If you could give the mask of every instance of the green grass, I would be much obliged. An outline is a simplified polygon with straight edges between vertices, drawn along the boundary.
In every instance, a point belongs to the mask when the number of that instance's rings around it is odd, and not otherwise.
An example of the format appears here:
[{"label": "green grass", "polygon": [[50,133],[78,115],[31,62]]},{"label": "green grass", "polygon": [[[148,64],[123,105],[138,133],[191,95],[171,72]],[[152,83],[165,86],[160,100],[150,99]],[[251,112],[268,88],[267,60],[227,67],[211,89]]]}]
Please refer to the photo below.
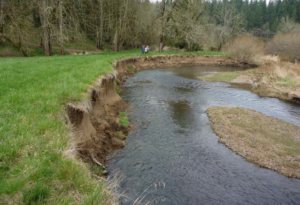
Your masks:
[{"label": "green grass", "polygon": [[[86,97],[87,88],[94,83],[98,77],[113,70],[112,63],[116,60],[131,56],[140,56],[139,50],[101,54],[93,55],[71,56],[38,57],[30,58],[0,58],[0,138],[1,142],[0,151],[0,201],[8,200],[14,203],[40,203],[46,202],[52,204],[75,204],[88,202],[99,203],[105,203],[107,199],[105,192],[104,184],[97,181],[92,177],[88,166],[74,159],[64,157],[64,151],[67,150],[70,133],[70,128],[64,123],[65,105],[70,102],[77,102]],[[205,54],[220,55],[220,53],[214,53],[196,52],[192,53],[172,52],[167,52],[163,54]],[[127,126],[129,124],[126,114],[122,113],[120,123]],[[152,52],[148,55],[154,55],[159,53]]]},{"label": "green grass", "polygon": [[119,126],[127,126],[125,127],[129,126],[129,120],[128,120],[126,112],[122,112],[119,116],[120,117]]},{"label": "green grass", "polygon": [[212,75],[202,77],[204,80],[212,82],[220,82],[218,81],[225,82],[229,82],[237,78],[240,74],[237,72],[221,72],[223,73],[219,73]]},{"label": "green grass", "polygon": [[279,85],[286,87],[292,87],[295,83],[293,80],[287,77],[285,78],[280,78],[277,83]]},{"label": "green grass", "polygon": [[134,71],[134,67],[133,66],[129,66],[128,69],[129,70],[132,72]]}]

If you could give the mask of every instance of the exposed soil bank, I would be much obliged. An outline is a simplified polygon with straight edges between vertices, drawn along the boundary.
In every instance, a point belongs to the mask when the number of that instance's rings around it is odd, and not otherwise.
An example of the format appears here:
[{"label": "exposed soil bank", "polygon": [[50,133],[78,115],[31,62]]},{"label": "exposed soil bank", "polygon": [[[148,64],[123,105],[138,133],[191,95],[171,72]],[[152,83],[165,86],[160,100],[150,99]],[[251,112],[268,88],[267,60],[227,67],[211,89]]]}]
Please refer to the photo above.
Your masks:
[{"label": "exposed soil bank", "polygon": [[214,56],[180,55],[170,55],[168,56],[158,56],[132,57],[121,60],[114,63],[115,72],[108,74],[104,77],[99,78],[95,85],[90,89],[89,93],[91,100],[85,100],[78,104],[68,104],[67,109],[67,115],[68,122],[73,126],[73,138],[71,141],[72,146],[70,151],[77,157],[81,158],[86,162],[93,162],[99,165],[105,163],[106,156],[110,154],[115,150],[125,146],[124,142],[126,138],[120,136],[120,132],[127,134],[129,128],[119,124],[120,119],[119,114],[128,106],[116,92],[116,81],[119,84],[126,81],[126,76],[137,71],[147,69],[155,69],[172,67],[191,66],[209,65],[212,66],[248,66],[237,64],[228,57]]},{"label": "exposed soil bank", "polygon": [[300,64],[291,63],[287,62],[268,62],[261,66],[255,69],[243,71],[235,72],[219,73],[207,76],[201,78],[201,80],[212,81],[221,81],[234,83],[239,84],[250,84],[252,87],[251,91],[257,94],[262,97],[280,98],[278,99],[289,101],[300,104]]},{"label": "exposed soil bank", "polygon": [[212,127],[214,131],[219,137],[219,141],[226,145],[235,152],[244,157],[249,161],[270,169],[277,171],[283,175],[296,178],[300,178],[300,127],[294,125],[271,117],[266,116],[256,111],[243,108],[213,107],[207,110],[208,115],[213,124]]}]

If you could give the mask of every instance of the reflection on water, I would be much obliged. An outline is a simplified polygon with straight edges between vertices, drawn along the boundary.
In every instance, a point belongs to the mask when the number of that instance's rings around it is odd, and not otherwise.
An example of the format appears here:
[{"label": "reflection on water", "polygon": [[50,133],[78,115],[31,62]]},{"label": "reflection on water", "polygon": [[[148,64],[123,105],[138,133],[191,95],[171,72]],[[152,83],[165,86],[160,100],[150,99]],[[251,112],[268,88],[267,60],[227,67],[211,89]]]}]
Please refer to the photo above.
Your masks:
[{"label": "reflection on water", "polygon": [[[251,92],[223,83],[213,83],[196,80],[197,76],[220,71],[224,69],[231,71],[236,68],[194,67],[189,68],[178,68],[163,70],[152,70],[139,72],[127,81],[124,85],[122,96],[126,101],[131,103],[131,108],[127,110],[132,123],[136,125],[136,129],[129,133],[126,147],[110,156],[107,164],[112,177],[121,173],[124,178],[120,183],[119,192],[126,196],[120,198],[120,204],[131,204],[135,201],[145,204],[149,201],[149,204],[300,204],[300,180],[286,178],[273,171],[261,168],[245,160],[218,142],[218,138],[212,131],[209,124],[209,120],[205,112],[210,106],[236,106],[250,108],[300,126],[300,107],[295,105],[283,102],[277,99],[261,98]],[[142,128],[147,125],[147,129]]]}]

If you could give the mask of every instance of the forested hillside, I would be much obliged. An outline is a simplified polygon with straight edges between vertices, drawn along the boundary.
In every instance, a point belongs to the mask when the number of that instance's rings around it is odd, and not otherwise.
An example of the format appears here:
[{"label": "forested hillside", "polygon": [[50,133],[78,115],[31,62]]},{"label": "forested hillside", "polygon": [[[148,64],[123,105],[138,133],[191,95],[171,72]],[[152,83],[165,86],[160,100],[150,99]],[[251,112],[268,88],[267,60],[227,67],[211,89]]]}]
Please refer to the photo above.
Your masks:
[{"label": "forested hillside", "polygon": [[14,0],[8,1],[0,0],[0,53],[6,52],[5,48],[9,47],[25,56],[63,54],[67,54],[66,49],[85,50],[97,52],[110,50],[117,51],[124,49],[138,48],[142,44],[148,44],[153,49],[162,51],[164,45],[191,50],[220,50],[227,42],[244,33],[248,32],[267,40],[279,32],[289,32],[299,26],[300,18],[300,0],[276,0],[268,2],[264,0],[260,1],[226,0],[200,1],[186,0],[163,0],[153,4],[148,0],[40,0],[25,1],[21,0]]},{"label": "forested hillside", "polygon": [[218,1],[214,0],[211,2],[209,2],[208,11],[209,15],[213,20],[217,24],[222,24],[222,19],[219,18],[220,12],[222,10],[230,10],[240,14],[244,20],[245,25],[244,26],[244,30],[251,32],[255,35],[260,36],[267,38],[275,34],[278,30],[283,28],[279,27],[281,23],[290,22],[295,22],[300,23],[300,1],[296,0],[281,0],[269,1],[269,5],[266,0],[256,1],[241,0],[223,1]]}]

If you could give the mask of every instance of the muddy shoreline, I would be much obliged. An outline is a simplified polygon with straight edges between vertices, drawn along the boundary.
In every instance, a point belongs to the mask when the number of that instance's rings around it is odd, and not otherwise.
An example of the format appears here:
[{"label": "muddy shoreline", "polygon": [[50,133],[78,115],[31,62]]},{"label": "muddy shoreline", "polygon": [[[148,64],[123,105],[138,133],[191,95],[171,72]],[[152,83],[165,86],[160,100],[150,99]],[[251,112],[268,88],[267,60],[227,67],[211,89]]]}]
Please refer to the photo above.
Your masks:
[{"label": "muddy shoreline", "polygon": [[66,120],[72,127],[72,137],[70,141],[70,148],[67,152],[87,163],[94,163],[104,167],[106,157],[116,150],[125,147],[126,136],[121,138],[118,136],[120,132],[126,135],[131,127],[120,126],[119,121],[120,121],[119,114],[129,106],[116,92],[117,83],[121,84],[126,81],[127,76],[141,70],[188,66],[220,66],[249,67],[249,65],[241,64],[234,62],[230,57],[216,56],[179,55],[168,55],[166,56],[157,56],[131,57],[112,63],[115,71],[99,78],[95,84],[89,89],[88,96],[90,96],[90,100],[86,99],[76,104],[72,103],[68,104],[66,109],[67,113]]}]

